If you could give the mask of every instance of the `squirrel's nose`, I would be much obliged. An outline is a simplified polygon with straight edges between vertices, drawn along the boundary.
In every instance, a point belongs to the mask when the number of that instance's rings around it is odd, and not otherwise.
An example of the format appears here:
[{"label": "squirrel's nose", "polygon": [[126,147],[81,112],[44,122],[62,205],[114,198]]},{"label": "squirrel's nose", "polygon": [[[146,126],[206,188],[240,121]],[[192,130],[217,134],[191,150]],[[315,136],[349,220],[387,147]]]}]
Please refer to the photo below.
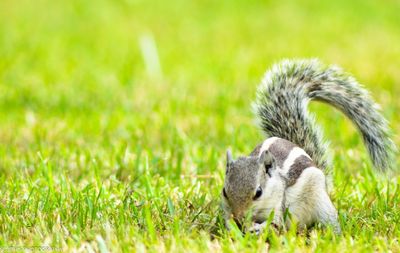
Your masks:
[{"label": "squirrel's nose", "polygon": [[244,218],[243,213],[244,212],[239,211],[235,211],[237,212],[233,212],[233,217],[232,217],[237,226],[241,231],[243,227]]},{"label": "squirrel's nose", "polygon": [[232,217],[233,218],[236,220],[237,218],[237,220],[241,220],[242,219],[244,215],[243,216],[243,212],[238,211],[234,211]]}]

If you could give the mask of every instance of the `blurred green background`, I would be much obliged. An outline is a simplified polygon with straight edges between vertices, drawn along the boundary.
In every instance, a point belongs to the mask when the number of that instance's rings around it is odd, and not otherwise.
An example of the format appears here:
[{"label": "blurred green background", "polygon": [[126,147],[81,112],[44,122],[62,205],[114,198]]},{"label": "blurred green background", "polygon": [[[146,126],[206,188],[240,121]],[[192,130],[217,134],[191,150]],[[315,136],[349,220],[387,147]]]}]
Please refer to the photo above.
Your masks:
[{"label": "blurred green background", "polygon": [[[78,248],[86,241],[95,241],[95,235],[105,233],[103,223],[110,222],[117,239],[105,243],[123,248],[132,246],[158,244],[150,238],[166,235],[173,226],[188,234],[186,248],[194,237],[191,233],[200,233],[218,217],[218,198],[223,179],[224,151],[231,146],[235,156],[249,152],[263,137],[255,125],[250,105],[254,98],[257,85],[268,67],[284,58],[318,58],[326,64],[337,64],[352,74],[367,87],[389,121],[394,134],[400,130],[399,102],[400,82],[400,2],[395,0],[375,1],[182,1],[103,1],[1,0],[0,5],[0,184],[4,207],[1,211],[0,230],[3,236],[1,245],[41,243],[46,238],[56,246]],[[371,168],[360,137],[353,126],[340,113],[325,105],[312,104],[311,108],[324,129],[326,139],[330,140],[335,170],[345,174],[334,176],[335,184],[344,184],[342,178],[365,178],[364,174],[358,175],[359,168]],[[354,201],[350,195],[340,203],[347,209]],[[399,231],[392,219],[392,232],[384,232],[395,238]],[[194,210],[171,212],[186,207],[189,199]],[[374,224],[366,213],[366,226]],[[364,209],[364,199],[359,199],[359,209]],[[128,202],[125,192],[134,192]],[[64,233],[57,225],[65,227],[70,233]],[[153,217],[154,225],[149,224],[149,217]],[[399,137],[395,136],[396,144],[400,143]],[[176,218],[163,220],[168,215]],[[199,225],[192,225],[197,218]]]}]

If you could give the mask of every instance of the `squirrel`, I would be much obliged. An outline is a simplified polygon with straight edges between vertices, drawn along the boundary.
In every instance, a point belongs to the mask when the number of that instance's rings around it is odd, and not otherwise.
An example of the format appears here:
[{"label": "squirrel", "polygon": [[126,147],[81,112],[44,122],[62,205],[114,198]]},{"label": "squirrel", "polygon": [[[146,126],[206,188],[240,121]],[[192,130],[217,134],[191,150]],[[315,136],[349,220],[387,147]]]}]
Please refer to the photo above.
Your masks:
[{"label": "squirrel", "polygon": [[[276,64],[267,72],[258,88],[253,108],[260,126],[268,138],[254,149],[249,156],[242,156],[234,160],[228,148],[225,178],[222,193],[222,206],[226,228],[230,228],[229,221],[232,217],[240,229],[245,217],[250,217],[252,224],[247,231],[259,234],[269,224],[278,229],[290,227],[293,220],[297,223],[299,229],[305,229],[317,223],[332,227],[334,232],[341,234],[337,211],[328,195],[327,172],[328,163],[326,157],[327,144],[323,140],[321,130],[316,124],[314,118],[307,110],[308,103],[312,100],[325,102],[340,110],[356,125],[361,134],[375,169],[384,171],[392,167],[396,148],[390,137],[387,120],[379,113],[379,108],[366,91],[356,80],[335,66],[325,66],[316,59],[310,60],[284,60]],[[284,217],[287,211],[291,214],[292,222]],[[267,221],[272,214],[272,221]]]}]

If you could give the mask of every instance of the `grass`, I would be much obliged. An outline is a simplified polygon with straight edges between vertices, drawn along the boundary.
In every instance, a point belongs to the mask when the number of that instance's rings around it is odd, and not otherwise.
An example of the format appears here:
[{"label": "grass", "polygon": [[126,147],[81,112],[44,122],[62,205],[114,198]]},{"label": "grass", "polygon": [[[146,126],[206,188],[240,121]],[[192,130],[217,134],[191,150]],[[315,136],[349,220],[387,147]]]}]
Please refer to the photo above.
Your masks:
[{"label": "grass", "polygon": [[[332,160],[334,169],[332,198],[339,211],[343,235],[335,236],[328,231],[314,229],[308,237],[290,231],[283,235],[266,234],[260,238],[235,232],[228,233],[223,229],[219,207],[219,197],[223,182],[225,151],[230,146],[235,156],[249,152],[263,137],[255,125],[250,108],[257,85],[266,69],[281,58],[319,57],[324,63],[336,63],[353,74],[369,89],[389,121],[394,134],[400,131],[400,103],[396,95],[400,94],[400,64],[399,3],[395,1],[266,1],[142,1],[136,0],[114,1],[54,1],[2,0],[0,7],[0,251],[14,247],[50,246],[63,251],[161,252],[214,251],[236,252],[273,251],[315,251],[319,252],[400,251],[399,174],[384,176],[373,171],[358,133],[345,117],[330,107],[316,103],[311,106],[331,143]],[[398,146],[400,140],[397,135],[393,138]]]}]

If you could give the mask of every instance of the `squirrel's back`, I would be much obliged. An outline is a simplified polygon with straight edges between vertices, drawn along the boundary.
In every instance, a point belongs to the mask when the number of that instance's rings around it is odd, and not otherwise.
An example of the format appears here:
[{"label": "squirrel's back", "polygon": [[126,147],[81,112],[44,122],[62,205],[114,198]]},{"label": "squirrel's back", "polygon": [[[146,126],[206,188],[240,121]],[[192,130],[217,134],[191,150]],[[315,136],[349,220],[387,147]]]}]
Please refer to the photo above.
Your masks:
[{"label": "squirrel's back", "polygon": [[314,117],[308,113],[307,108],[309,100],[316,100],[328,103],[342,111],[357,127],[361,133],[373,163],[377,169],[384,170],[391,167],[395,147],[389,136],[387,122],[379,112],[377,106],[364,88],[352,78],[336,67],[332,66],[327,67],[314,60],[297,60],[293,61],[285,60],[273,66],[271,70],[267,72],[261,84],[258,89],[257,98],[254,104],[254,108],[261,127],[268,137],[274,136],[293,142],[305,150],[311,157],[319,168],[324,169],[327,165],[325,154],[328,145],[323,141],[320,129],[316,126]]},{"label": "squirrel's back", "polygon": [[283,178],[286,182],[286,186],[290,186],[294,184],[304,170],[311,167],[315,167],[314,163],[310,156],[302,149],[295,144],[287,140],[281,138],[275,137],[270,137],[256,147],[249,156],[254,156],[259,157],[264,151],[268,151],[274,159],[274,163],[280,171]]}]

